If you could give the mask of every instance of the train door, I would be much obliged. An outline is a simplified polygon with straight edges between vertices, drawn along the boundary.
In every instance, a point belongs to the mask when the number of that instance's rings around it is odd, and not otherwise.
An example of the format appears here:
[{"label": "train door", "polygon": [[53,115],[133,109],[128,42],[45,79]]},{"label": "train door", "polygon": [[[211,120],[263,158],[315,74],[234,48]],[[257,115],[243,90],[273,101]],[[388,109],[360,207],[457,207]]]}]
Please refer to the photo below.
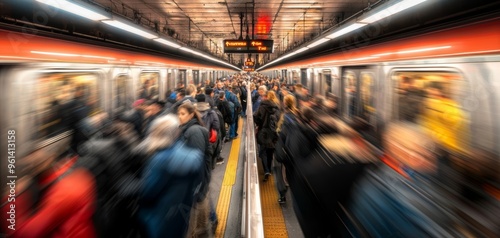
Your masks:
[{"label": "train door", "polygon": [[177,82],[176,82],[178,89],[180,85],[184,85],[184,86],[186,85],[187,75],[186,69],[179,69],[177,80]]},{"label": "train door", "polygon": [[322,73],[322,78],[321,76],[323,83],[321,89],[322,95],[327,95],[330,93],[334,94],[333,93],[332,88],[332,81],[331,70],[323,70]]},{"label": "train door", "polygon": [[368,67],[349,67],[343,69],[342,76],[342,91],[340,109],[343,120],[356,126],[360,126],[361,132],[365,138],[376,146],[380,146],[380,135],[378,119],[376,108],[376,104],[377,82],[375,76],[375,69]]},{"label": "train door", "polygon": [[193,81],[196,86],[197,86],[201,83],[200,80],[199,74],[199,70],[192,70],[193,77]]},{"label": "train door", "polygon": [[304,69],[300,69],[300,83],[304,86],[302,87],[307,87],[308,81],[308,79],[307,68],[302,68]]},{"label": "train door", "polygon": [[127,74],[118,74],[112,81],[112,93],[111,91],[112,99],[111,101],[112,105],[112,113],[114,117],[122,113],[130,108],[133,100],[132,96],[129,90],[130,76]]}]

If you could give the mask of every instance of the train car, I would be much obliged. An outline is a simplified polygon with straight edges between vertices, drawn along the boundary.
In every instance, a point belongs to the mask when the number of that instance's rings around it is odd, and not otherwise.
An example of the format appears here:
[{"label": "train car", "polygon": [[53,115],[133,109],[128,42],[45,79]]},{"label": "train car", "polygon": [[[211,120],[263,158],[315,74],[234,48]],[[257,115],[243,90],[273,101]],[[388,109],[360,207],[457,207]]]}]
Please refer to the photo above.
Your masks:
[{"label": "train car", "polygon": [[[12,174],[8,174],[6,169],[1,171],[3,183],[7,175],[20,175],[19,159],[38,148],[45,148],[62,153],[66,151],[72,139],[72,124],[77,123],[79,127],[89,123],[97,123],[104,112],[110,120],[131,107],[132,103],[139,98],[165,100],[167,92],[176,88],[178,84],[203,84],[208,80],[214,82],[216,78],[231,73],[228,69],[147,54],[67,41],[23,32],[0,30],[0,43],[4,46],[0,50],[0,84],[2,99],[0,120],[2,125],[1,134],[4,139],[10,138],[9,143],[16,149],[8,150],[7,145],[2,146],[1,153],[2,168],[12,168]],[[86,118],[84,123],[70,121],[77,117]]]},{"label": "train car", "polygon": [[[381,139],[385,126],[395,122],[401,122],[418,124],[432,135],[451,160],[451,167],[462,175],[460,182],[447,177],[442,182],[460,186],[462,190],[473,190],[482,196],[488,198],[489,204],[498,204],[500,177],[500,123],[500,82],[497,77],[500,73],[500,32],[498,28],[500,18],[492,18],[436,31],[363,47],[346,49],[340,52],[286,64],[266,69],[267,73],[279,74],[282,78],[307,86],[312,94],[326,95],[333,94],[338,98],[338,110],[340,119],[348,123],[361,119],[369,124],[369,128],[361,132],[365,139],[383,151]],[[498,235],[498,221],[494,219],[493,210],[484,209],[473,202],[463,200],[454,204],[458,216],[468,223],[472,236],[487,237],[494,237]]]}]

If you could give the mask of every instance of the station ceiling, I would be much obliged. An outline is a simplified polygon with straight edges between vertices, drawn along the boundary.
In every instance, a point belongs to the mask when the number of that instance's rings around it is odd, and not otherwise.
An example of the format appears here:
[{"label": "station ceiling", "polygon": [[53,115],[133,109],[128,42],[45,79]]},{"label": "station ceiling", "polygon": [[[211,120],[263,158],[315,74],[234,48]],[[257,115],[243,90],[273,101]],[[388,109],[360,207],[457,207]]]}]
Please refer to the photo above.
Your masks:
[{"label": "station ceiling", "polygon": [[222,43],[224,39],[235,39],[248,37],[252,39],[270,39],[274,40],[275,49],[285,49],[294,47],[317,36],[323,31],[328,29],[358,12],[375,4],[377,0],[333,0],[327,1],[305,0],[249,0],[245,1],[237,0],[92,0],[97,4],[147,24],[151,22],[157,22],[159,28],[166,33],[194,47],[217,53],[222,52]]}]

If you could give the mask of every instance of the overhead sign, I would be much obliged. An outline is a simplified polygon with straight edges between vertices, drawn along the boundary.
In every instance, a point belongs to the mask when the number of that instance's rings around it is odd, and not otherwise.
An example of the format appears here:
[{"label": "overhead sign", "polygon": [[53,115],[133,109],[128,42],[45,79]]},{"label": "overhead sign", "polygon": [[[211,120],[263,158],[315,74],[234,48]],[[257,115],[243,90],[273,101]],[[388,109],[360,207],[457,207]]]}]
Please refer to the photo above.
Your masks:
[{"label": "overhead sign", "polygon": [[224,53],[272,53],[273,51],[273,40],[225,40],[223,41],[224,47]]}]

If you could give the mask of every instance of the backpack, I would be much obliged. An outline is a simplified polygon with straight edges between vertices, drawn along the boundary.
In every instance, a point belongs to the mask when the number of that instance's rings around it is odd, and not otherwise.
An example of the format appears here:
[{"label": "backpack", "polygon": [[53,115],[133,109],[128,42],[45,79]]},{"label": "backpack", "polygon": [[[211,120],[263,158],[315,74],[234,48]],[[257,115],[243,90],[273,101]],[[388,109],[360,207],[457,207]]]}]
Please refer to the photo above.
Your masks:
[{"label": "backpack", "polygon": [[[229,103],[224,103],[224,101],[218,101],[217,103],[217,107],[220,112],[221,113],[223,117],[223,121],[226,123],[231,124],[232,122],[232,115],[230,105]],[[225,102],[227,102],[226,100]]]}]

